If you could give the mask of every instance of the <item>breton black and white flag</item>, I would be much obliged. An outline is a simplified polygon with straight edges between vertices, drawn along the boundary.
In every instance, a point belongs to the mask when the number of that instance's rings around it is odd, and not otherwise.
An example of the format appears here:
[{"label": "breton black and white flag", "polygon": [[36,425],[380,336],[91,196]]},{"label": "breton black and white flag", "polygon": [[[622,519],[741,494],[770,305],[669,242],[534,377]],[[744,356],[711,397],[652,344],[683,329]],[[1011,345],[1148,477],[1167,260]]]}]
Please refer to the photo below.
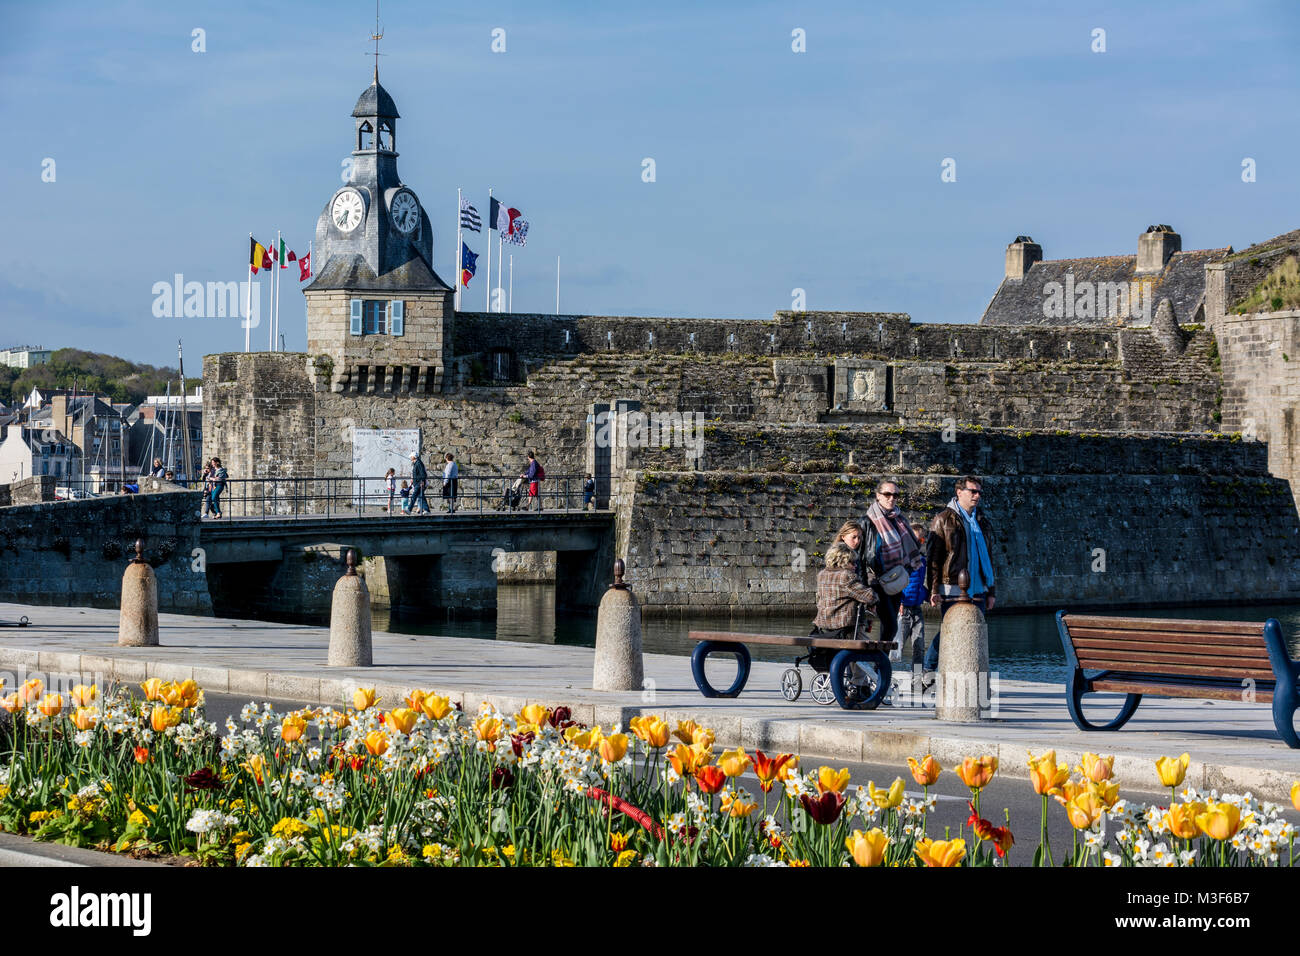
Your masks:
[{"label": "breton black and white flag", "polygon": [[466,198],[462,197],[460,208],[460,223],[462,227],[474,232],[481,232],[481,218],[476,208]]}]

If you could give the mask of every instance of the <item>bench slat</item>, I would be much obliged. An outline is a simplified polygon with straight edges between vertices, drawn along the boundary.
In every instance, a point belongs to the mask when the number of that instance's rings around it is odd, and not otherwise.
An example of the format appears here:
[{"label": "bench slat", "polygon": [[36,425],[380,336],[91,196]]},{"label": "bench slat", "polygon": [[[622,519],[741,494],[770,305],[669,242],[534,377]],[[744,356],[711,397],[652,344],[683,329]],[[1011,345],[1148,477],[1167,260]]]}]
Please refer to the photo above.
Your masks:
[{"label": "bench slat", "polygon": [[852,640],[764,634],[754,634],[734,632],[688,631],[688,638],[693,641],[714,641],[726,643],[760,644],[782,646],[865,651],[889,651],[897,645],[893,642]]},{"label": "bench slat", "polygon": [[1133,631],[1120,628],[1094,628],[1068,627],[1071,639],[1096,639],[1158,644],[1223,646],[1263,648],[1262,635],[1244,636],[1234,634],[1188,633],[1143,630]]},{"label": "bench slat", "polygon": [[1244,622],[1143,618],[1126,618],[1103,616],[1066,614],[1063,619],[1068,629],[1072,630],[1076,627],[1114,629],[1119,628],[1138,631],[1162,631],[1200,634],[1204,633],[1263,637],[1265,622]]},{"label": "bench slat", "polygon": [[1259,662],[1266,665],[1269,661],[1267,649],[1261,645],[1252,647],[1232,646],[1222,646],[1214,644],[1186,644],[1159,643],[1151,644],[1128,640],[1108,640],[1075,638],[1074,646],[1079,657],[1106,652],[1140,653],[1180,660],[1208,658],[1213,659],[1225,659],[1233,664],[1248,661]]},{"label": "bench slat", "polygon": [[[1230,686],[1181,682],[1171,683],[1134,678],[1094,680],[1091,687],[1097,691],[1104,691],[1178,697],[1230,700],[1241,700],[1242,688]],[[1272,689],[1261,689],[1257,686],[1254,699],[1261,703],[1271,703],[1273,696]]]},{"label": "bench slat", "polygon": [[1179,664],[1139,660],[1125,660],[1115,655],[1102,658],[1080,659],[1080,665],[1089,670],[1109,670],[1127,673],[1139,672],[1152,675],[1223,678],[1236,680],[1249,678],[1258,681],[1275,679],[1272,670],[1267,668],[1238,668],[1212,667],[1195,664]]}]

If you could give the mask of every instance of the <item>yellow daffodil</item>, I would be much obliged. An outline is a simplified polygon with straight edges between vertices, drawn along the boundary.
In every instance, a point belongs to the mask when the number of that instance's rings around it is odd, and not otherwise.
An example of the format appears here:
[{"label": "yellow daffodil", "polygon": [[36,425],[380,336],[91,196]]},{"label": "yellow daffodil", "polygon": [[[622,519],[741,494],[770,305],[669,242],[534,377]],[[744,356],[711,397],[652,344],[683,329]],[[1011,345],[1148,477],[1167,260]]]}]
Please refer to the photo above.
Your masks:
[{"label": "yellow daffodil", "polygon": [[364,739],[365,745],[369,753],[375,756],[382,756],[387,750],[389,746],[389,736],[382,731],[375,730],[368,733]]},{"label": "yellow daffodil", "polygon": [[883,861],[888,843],[888,837],[880,828],[873,828],[865,833],[860,830],[855,830],[845,841],[845,845],[856,864],[861,867],[872,867],[880,865]]},{"label": "yellow daffodil", "polygon": [[1231,839],[1238,831],[1242,823],[1240,809],[1235,805],[1224,802],[1208,802],[1203,811],[1195,815],[1196,826],[1208,837],[1219,841]]},{"label": "yellow daffodil", "polygon": [[1103,757],[1088,751],[1082,755],[1081,763],[1076,769],[1082,777],[1095,783],[1099,783],[1111,779],[1113,774],[1114,755]]},{"label": "yellow daffodil", "polygon": [[980,789],[988,785],[998,768],[998,760],[996,756],[983,755],[979,757],[966,757],[954,770],[965,785],[972,789]]},{"label": "yellow daffodil", "polygon": [[717,760],[717,766],[729,777],[737,777],[744,773],[752,764],[751,758],[744,751],[742,747],[737,749],[723,752]]},{"label": "yellow daffodil", "polygon": [[842,793],[850,782],[850,771],[846,768],[836,771],[828,766],[821,766],[818,771],[817,786],[820,793],[825,793],[831,791]]},{"label": "yellow daffodil", "polygon": [[653,749],[660,749],[666,746],[670,737],[670,730],[668,724],[658,716],[634,717],[629,723],[630,727],[635,735],[645,742],[647,746]]},{"label": "yellow daffodil", "polygon": [[403,734],[410,734],[419,716],[418,712],[409,708],[397,708],[387,713],[386,723],[395,730]]},{"label": "yellow daffodil", "polygon": [[37,705],[37,710],[46,717],[52,717],[56,716],[63,710],[64,704],[63,697],[59,694],[55,693],[45,695]]},{"label": "yellow daffodil", "polygon": [[1038,795],[1055,794],[1068,781],[1070,774],[1068,765],[1057,762],[1054,749],[1036,758],[1031,754],[1028,762],[1032,786]]},{"label": "yellow daffodil", "polygon": [[71,689],[70,696],[71,702],[78,707],[91,707],[98,695],[98,689],[96,685],[90,685],[78,684]]},{"label": "yellow daffodil", "polygon": [[378,699],[376,696],[375,688],[359,688],[354,691],[353,698],[353,705],[356,710],[360,711],[364,711],[375,705]]},{"label": "yellow daffodil", "polygon": [[421,709],[427,718],[434,721],[441,720],[454,710],[449,698],[444,696],[439,696],[427,693],[421,701]]},{"label": "yellow daffodil", "polygon": [[1192,839],[1199,833],[1195,817],[1204,811],[1204,805],[1198,802],[1190,803],[1176,803],[1171,805],[1163,817],[1164,824],[1174,836],[1184,839]]},{"label": "yellow daffodil", "polygon": [[1097,822],[1103,810],[1103,805],[1097,794],[1090,790],[1082,790],[1070,799],[1065,805],[1067,816],[1072,826],[1079,830],[1089,829]]},{"label": "yellow daffodil", "polygon": [[904,782],[900,776],[893,781],[888,790],[876,788],[873,781],[868,781],[868,794],[871,800],[881,809],[886,810],[896,808],[902,803],[904,796]]},{"label": "yellow daffodil", "polygon": [[1158,758],[1155,763],[1159,779],[1164,786],[1172,788],[1177,786],[1184,781],[1190,760],[1190,754],[1185,752],[1177,758],[1165,757]]},{"label": "yellow daffodil", "polygon": [[932,755],[928,754],[920,761],[912,757],[908,757],[908,762],[913,778],[918,785],[925,787],[933,785],[941,775],[941,766]]},{"label": "yellow daffodil", "polygon": [[157,703],[153,708],[150,715],[150,723],[153,730],[160,733],[179,724],[181,720],[182,714],[179,708],[165,706]]},{"label": "yellow daffodil", "polygon": [[929,839],[923,839],[916,845],[915,852],[927,867],[950,867],[957,866],[965,856],[966,852],[964,839],[958,839],[942,841]]},{"label": "yellow daffodil", "polygon": [[620,733],[602,737],[598,744],[598,751],[602,759],[607,762],[613,763],[622,759],[628,750],[628,736]]},{"label": "yellow daffodil", "polygon": [[307,721],[299,714],[294,713],[282,719],[281,736],[286,743],[292,743],[302,738],[307,728]]}]

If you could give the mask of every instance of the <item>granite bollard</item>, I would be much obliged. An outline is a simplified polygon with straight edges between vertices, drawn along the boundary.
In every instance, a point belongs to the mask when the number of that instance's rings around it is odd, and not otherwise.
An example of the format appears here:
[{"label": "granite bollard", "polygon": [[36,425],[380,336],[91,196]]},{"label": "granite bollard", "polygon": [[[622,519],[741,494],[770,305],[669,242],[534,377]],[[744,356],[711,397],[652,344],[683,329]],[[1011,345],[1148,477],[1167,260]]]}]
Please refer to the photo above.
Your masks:
[{"label": "granite bollard", "polygon": [[153,569],[143,558],[143,539],[137,539],[135,543],[136,556],[128,565],[123,577],[121,595],[118,645],[130,647],[159,646],[159,640],[157,580]]},{"label": "granite bollard", "polygon": [[334,587],[331,607],[329,647],[327,666],[372,666],[372,641],[370,596],[364,580],[356,571],[356,553],[349,548],[347,555],[347,570]]},{"label": "granite bollard", "polygon": [[983,719],[988,701],[988,646],[987,627],[981,608],[968,596],[969,574],[963,570],[958,574],[959,599],[949,607],[942,620],[938,670],[935,688],[935,719],[964,723],[977,722]]},{"label": "granite bollard", "polygon": [[641,611],[635,597],[623,581],[625,566],[621,558],[614,562],[614,582],[604,595],[599,605],[592,686],[594,690],[609,691],[642,690],[644,678],[642,651]]}]

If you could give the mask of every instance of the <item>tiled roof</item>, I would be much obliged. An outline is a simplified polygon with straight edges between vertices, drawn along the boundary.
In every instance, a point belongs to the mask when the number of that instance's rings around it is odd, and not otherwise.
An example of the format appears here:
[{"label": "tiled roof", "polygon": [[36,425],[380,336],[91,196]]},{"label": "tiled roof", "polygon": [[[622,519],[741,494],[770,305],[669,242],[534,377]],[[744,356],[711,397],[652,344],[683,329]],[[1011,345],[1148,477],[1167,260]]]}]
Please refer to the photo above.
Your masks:
[{"label": "tiled roof", "polygon": [[[1227,256],[1231,248],[1178,252],[1171,256],[1162,273],[1139,276],[1136,271],[1137,255],[1109,256],[1040,261],[1034,264],[1023,279],[1004,279],[983,314],[980,325],[1111,325],[1146,326],[1162,298],[1170,298],[1178,321],[1185,323],[1192,321],[1203,301],[1205,285],[1204,265]],[[1064,289],[1069,274],[1076,289],[1085,281],[1093,283],[1117,283],[1131,289],[1131,283],[1142,280],[1144,293],[1150,295],[1150,310],[1144,315],[1136,306],[1132,309],[1134,316],[1122,321],[1114,317],[1077,317],[1070,312],[1060,317],[1046,315],[1044,309],[1049,297],[1048,283],[1056,282]]]},{"label": "tiled roof", "polygon": [[362,256],[356,255],[334,256],[325,263],[315,279],[306,289],[312,290],[343,289],[365,291],[369,290],[399,292],[411,290],[428,291],[452,291],[419,255],[415,256],[406,263],[377,277]]}]

